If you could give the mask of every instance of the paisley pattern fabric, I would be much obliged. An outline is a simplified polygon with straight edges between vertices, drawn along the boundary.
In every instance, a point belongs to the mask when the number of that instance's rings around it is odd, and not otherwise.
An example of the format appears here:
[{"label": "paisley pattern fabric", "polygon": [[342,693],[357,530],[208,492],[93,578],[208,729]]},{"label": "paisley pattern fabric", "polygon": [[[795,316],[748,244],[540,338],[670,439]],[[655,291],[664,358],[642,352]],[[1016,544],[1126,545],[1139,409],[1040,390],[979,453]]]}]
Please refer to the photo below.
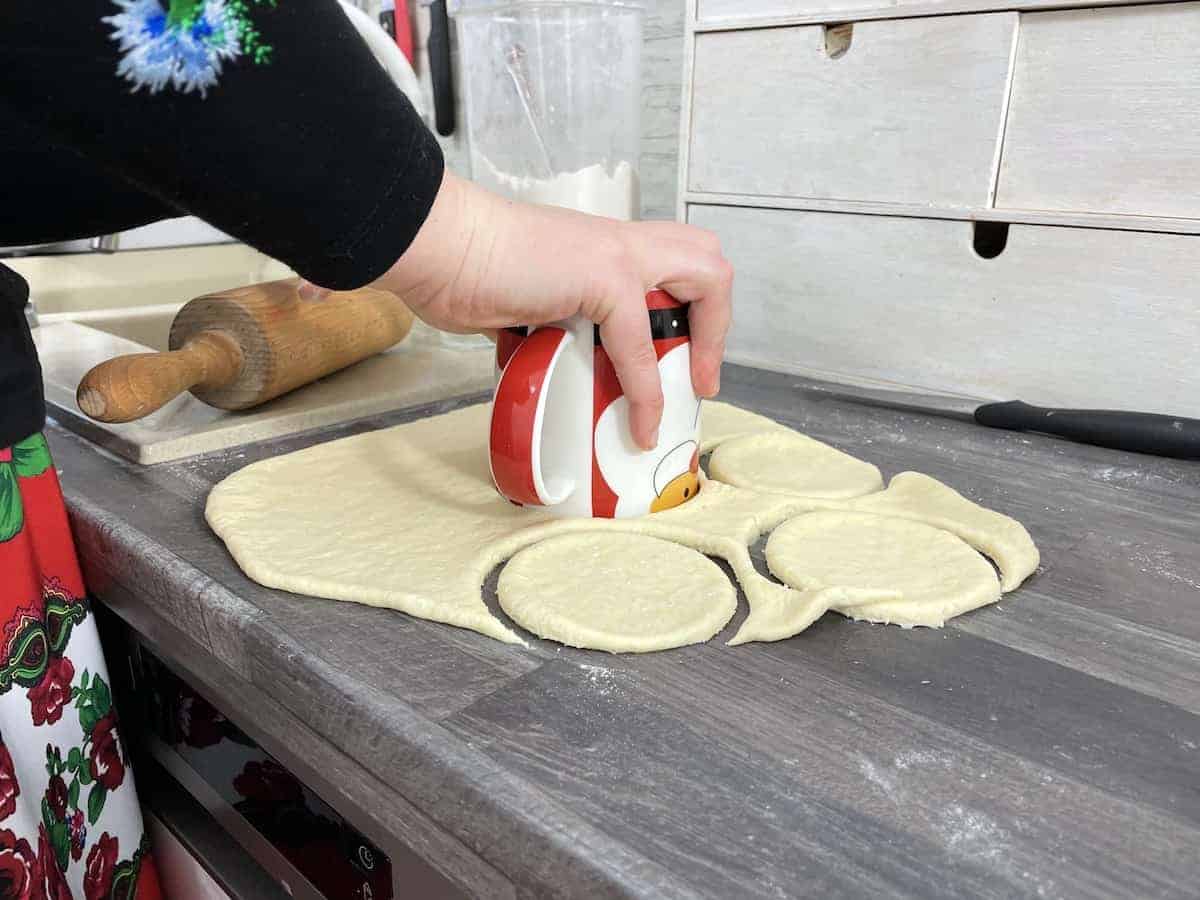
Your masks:
[{"label": "paisley pattern fabric", "polygon": [[27,900],[154,900],[161,897],[158,877],[149,850],[125,750],[121,741],[106,668],[86,595],[56,474],[45,439],[39,434],[0,451],[0,667],[0,897]]}]

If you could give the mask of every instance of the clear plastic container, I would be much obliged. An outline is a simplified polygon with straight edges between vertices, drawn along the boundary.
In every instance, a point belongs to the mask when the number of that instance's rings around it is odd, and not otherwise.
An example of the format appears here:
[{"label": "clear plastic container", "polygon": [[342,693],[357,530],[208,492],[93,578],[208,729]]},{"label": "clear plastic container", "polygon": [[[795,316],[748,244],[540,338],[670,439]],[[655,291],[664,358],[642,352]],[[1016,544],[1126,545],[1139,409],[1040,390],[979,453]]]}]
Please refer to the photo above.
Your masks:
[{"label": "clear plastic container", "polygon": [[451,0],[451,11],[456,20],[468,142],[473,180],[512,199],[566,207],[622,219],[636,219],[640,205],[637,171],[640,138],[642,7],[639,3],[609,0]]}]

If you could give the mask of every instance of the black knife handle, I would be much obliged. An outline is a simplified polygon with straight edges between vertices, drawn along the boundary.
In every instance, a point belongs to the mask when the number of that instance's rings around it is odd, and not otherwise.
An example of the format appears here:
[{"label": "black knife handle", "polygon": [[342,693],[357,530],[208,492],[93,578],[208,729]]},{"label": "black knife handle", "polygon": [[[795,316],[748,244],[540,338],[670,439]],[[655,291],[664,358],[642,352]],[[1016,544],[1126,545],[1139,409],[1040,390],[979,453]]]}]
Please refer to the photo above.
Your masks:
[{"label": "black knife handle", "polygon": [[1045,433],[1092,445],[1188,460],[1200,460],[1200,420],[1149,413],[1105,410],[1059,409],[1034,406],[1019,401],[982,404],[973,415],[977,423],[988,427]]},{"label": "black knife handle", "polygon": [[442,137],[452,135],[455,129],[454,95],[450,45],[449,24],[445,0],[435,0],[430,6],[431,19],[428,48],[435,112],[435,128]]}]

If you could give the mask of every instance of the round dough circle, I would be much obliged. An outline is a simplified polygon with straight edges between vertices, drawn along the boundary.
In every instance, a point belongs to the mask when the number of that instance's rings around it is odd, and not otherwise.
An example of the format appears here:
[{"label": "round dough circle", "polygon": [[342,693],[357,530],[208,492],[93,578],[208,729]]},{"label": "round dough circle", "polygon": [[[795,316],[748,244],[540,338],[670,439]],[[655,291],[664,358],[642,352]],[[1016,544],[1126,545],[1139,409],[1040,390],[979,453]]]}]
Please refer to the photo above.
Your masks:
[{"label": "round dough circle", "polygon": [[501,607],[515,622],[535,634],[571,646],[614,652],[643,652],[666,649],[706,641],[720,631],[736,611],[736,589],[720,567],[699,552],[674,543],[642,535],[610,532],[587,532],[552,537],[517,553],[502,570],[497,587]]},{"label": "round dough circle", "polygon": [[800,515],[777,528],[766,543],[766,559],[771,572],[789,586],[803,590],[830,587],[900,590],[902,599],[838,610],[853,617],[907,624],[940,625],[945,619],[1000,599],[998,575],[987,560],[955,535],[923,523],[862,513],[822,511]]},{"label": "round dough circle", "polygon": [[711,478],[736,486],[768,492],[778,492],[807,497],[829,499],[852,498],[880,490],[883,486],[882,477],[877,467],[804,435],[791,431],[779,430],[737,437],[719,445],[710,457],[708,471]]}]

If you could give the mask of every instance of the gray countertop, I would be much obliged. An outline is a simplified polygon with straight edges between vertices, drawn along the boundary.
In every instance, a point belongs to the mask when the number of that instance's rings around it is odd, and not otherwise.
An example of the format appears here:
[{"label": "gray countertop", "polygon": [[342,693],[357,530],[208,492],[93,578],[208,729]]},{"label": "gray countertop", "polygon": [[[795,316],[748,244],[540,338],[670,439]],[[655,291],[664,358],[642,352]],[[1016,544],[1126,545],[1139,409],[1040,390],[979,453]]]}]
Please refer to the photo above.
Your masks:
[{"label": "gray countertop", "polygon": [[866,897],[1200,897],[1200,465],[1126,454],[933,418],[804,397],[787,377],[730,368],[722,398],[767,414],[894,472],[916,468],[1025,523],[1042,551],[1042,568],[1019,591],[940,630],[871,626],[830,614],[790,641],[725,649],[720,642],[642,656],[608,656],[535,641],[526,649],[381,609],[317,600],[260,587],[244,577],[202,519],[210,485],[253,461],[336,437],[406,421],[431,409],[391,414],[309,434],[147,469],[124,462],[55,427],[49,431],[92,589],[236,721],[381,843],[403,843],[477,896]]}]

